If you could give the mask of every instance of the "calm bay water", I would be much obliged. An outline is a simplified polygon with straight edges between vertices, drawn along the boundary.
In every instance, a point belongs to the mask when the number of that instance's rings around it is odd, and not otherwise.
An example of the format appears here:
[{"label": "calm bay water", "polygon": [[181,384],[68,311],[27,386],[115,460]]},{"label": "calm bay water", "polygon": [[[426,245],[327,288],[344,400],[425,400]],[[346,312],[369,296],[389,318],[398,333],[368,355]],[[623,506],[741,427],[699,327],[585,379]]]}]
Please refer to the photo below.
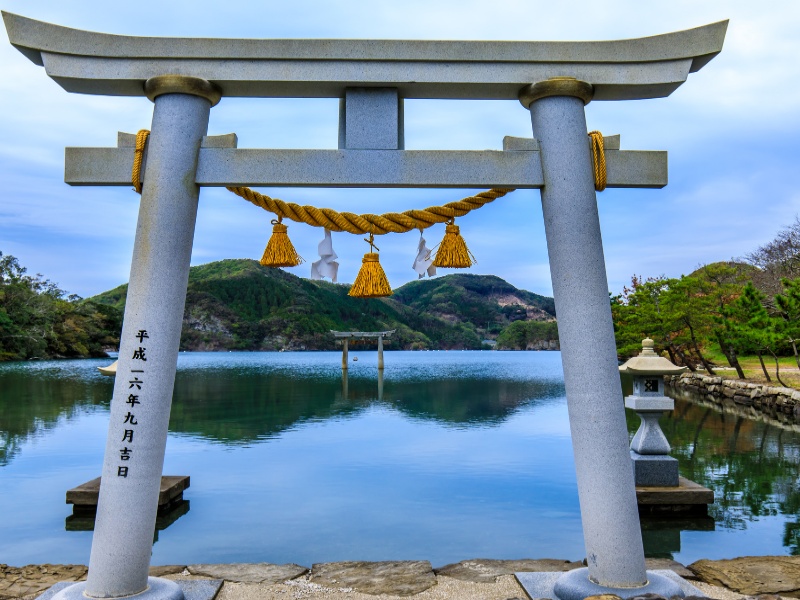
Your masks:
[{"label": "calm bay water", "polygon": [[[560,358],[558,352],[387,352],[384,378],[378,379],[375,352],[350,352],[359,359],[343,379],[339,353],[185,353],[180,355],[164,473],[192,476],[185,503],[160,521],[152,564],[207,562],[314,562],[344,560],[428,559],[436,566],[468,558],[550,557],[580,559],[584,553]],[[71,518],[64,491],[100,474],[113,381],[96,372],[108,359],[0,364],[0,563],[87,563],[91,540],[91,521]],[[682,562],[751,554],[800,553],[798,540],[800,440],[797,433],[677,399],[675,412],[661,420],[684,476],[715,489],[718,499],[708,519],[642,522],[647,555],[673,557]],[[631,434],[638,426],[638,416],[627,415]]]}]

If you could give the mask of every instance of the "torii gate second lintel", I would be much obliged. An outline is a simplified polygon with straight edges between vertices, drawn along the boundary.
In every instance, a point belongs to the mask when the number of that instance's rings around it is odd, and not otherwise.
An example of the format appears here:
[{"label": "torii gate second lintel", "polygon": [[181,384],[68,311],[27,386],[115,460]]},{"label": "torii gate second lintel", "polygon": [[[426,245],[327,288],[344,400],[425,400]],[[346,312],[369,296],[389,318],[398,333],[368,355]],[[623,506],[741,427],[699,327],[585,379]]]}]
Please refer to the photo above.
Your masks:
[{"label": "torii gate second lintel", "polygon": [[[59,592],[58,600],[133,596],[155,600],[181,600],[180,587],[147,576],[200,186],[530,187],[541,190],[588,567],[565,574],[547,589],[527,589],[530,595],[572,600],[604,592],[628,598],[648,592],[683,596],[685,588],[654,572],[646,572],[617,361],[584,107],[591,100],[624,100],[667,96],[721,51],[728,22],[643,39],[601,42],[441,42],[360,40],[216,40],[117,36],[74,30],[3,12],[10,42],[69,92],[149,97],[155,103],[139,214],[88,579]],[[339,151],[237,149],[235,136],[206,137],[211,106],[223,97],[340,97]],[[519,99],[530,112],[534,140],[505,139],[503,152],[404,151],[402,124],[404,98]],[[124,133],[117,149],[67,149],[66,180],[75,185],[128,185],[133,152]],[[611,139],[606,152],[610,187],[660,187],[666,184],[666,152],[621,152]]]}]

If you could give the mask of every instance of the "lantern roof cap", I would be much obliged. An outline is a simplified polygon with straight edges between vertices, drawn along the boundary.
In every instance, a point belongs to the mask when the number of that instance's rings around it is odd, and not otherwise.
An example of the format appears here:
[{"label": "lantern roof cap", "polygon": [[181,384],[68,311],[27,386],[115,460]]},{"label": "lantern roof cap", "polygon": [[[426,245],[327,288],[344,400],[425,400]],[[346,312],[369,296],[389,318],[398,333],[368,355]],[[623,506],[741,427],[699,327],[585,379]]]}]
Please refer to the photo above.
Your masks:
[{"label": "lantern roof cap", "polygon": [[654,350],[654,344],[653,340],[649,338],[645,338],[642,342],[642,350],[639,355],[632,358],[619,367],[620,372],[625,373],[635,376],[660,375],[677,375],[685,371],[687,367],[679,367],[675,365],[667,359],[657,354]]}]

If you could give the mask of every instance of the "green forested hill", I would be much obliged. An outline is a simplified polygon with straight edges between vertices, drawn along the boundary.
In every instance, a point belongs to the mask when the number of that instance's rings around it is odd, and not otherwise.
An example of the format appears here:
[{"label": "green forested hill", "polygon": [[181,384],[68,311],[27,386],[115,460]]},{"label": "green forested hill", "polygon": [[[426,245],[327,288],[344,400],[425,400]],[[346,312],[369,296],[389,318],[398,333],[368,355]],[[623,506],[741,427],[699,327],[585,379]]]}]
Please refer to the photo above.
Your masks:
[{"label": "green forested hill", "polygon": [[121,313],[113,308],[89,301],[84,301],[77,296],[71,295],[40,274],[28,275],[25,267],[20,264],[17,258],[0,251],[0,361],[10,361],[49,358],[69,358],[106,356],[105,349],[117,345],[121,323]]},{"label": "green forested hill", "polygon": [[[459,274],[408,283],[397,289],[392,297],[381,299],[356,299],[348,296],[349,285],[303,279],[281,270],[265,268],[252,260],[234,259],[193,267],[190,272],[181,348],[189,350],[222,350],[332,349],[336,347],[329,330],[354,330],[367,331],[397,329],[389,347],[397,349],[478,349],[487,337],[493,338],[514,321],[546,321],[554,319],[553,300],[515,288],[499,277]],[[93,302],[123,308],[127,286],[123,285],[92,298]]]},{"label": "green forested hill", "polygon": [[393,299],[420,312],[424,312],[450,320],[457,319],[461,321],[473,323],[479,327],[487,327],[492,332],[497,333],[505,326],[512,322],[520,320],[552,320],[556,314],[553,299],[523,290],[519,290],[504,280],[496,276],[465,274],[460,273],[432,279],[426,279],[410,282],[394,291]]}]

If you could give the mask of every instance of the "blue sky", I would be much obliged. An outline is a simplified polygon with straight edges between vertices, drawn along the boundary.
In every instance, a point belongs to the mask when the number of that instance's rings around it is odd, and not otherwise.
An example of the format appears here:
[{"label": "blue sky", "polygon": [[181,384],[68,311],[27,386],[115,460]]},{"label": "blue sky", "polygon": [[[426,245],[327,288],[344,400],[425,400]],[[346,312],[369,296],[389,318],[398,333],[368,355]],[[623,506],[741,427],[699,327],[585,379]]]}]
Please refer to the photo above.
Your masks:
[{"label": "blue sky", "polygon": [[[793,1],[630,1],[444,0],[243,2],[143,0],[133,4],[103,1],[0,0],[1,9],[66,26],[115,34],[214,37],[577,40],[633,38],[689,28],[724,19],[731,19],[723,52],[667,99],[626,102],[594,102],[587,106],[588,128],[622,136],[622,149],[669,151],[670,184],[662,190],[608,190],[598,195],[610,292],[619,292],[633,274],[680,276],[702,264],[742,256],[770,239],[800,213],[800,191],[796,182],[800,169],[800,3]],[[146,98],[107,98],[66,93],[8,43],[3,32],[0,59],[0,251],[17,256],[30,271],[42,273],[68,291],[88,297],[127,281],[139,198],[127,187],[70,187],[63,183],[63,149],[67,146],[114,146],[117,131],[135,132],[150,125],[152,105]],[[520,191],[457,221],[478,262],[470,272],[497,275],[522,288],[550,295],[551,287],[538,191]],[[210,134],[237,133],[240,147],[336,148],[338,101],[224,99],[211,113]],[[405,115],[407,149],[501,149],[504,135],[531,136],[530,116],[516,101],[407,101]],[[192,264],[200,264],[225,258],[259,258],[271,231],[270,216],[221,189],[202,189]],[[468,190],[359,190],[294,188],[262,191],[285,200],[358,212],[400,211],[448,202],[469,194]],[[381,261],[394,288],[417,277],[411,268],[418,241],[416,233],[381,237]],[[361,237],[334,233],[334,246],[340,258],[339,281],[352,282],[367,248]],[[300,254],[313,262],[322,230],[290,223],[290,235]],[[430,247],[442,238],[442,226],[426,231]],[[290,270],[307,278],[309,264]]]}]

